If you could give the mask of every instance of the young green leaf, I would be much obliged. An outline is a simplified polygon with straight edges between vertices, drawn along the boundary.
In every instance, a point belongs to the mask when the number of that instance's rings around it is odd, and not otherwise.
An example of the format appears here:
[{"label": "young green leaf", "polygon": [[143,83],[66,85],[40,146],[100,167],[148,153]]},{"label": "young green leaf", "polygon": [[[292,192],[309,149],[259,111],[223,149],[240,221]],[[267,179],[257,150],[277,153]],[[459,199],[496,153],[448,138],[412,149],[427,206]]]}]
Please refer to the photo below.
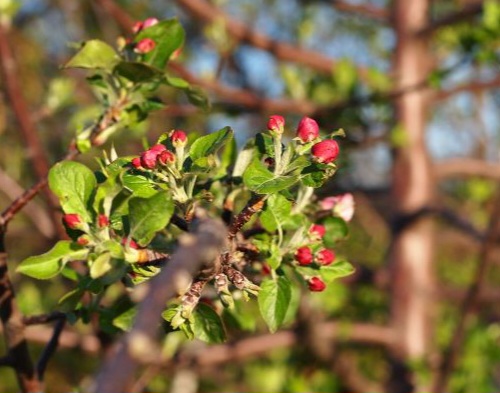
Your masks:
[{"label": "young green leaf", "polygon": [[285,319],[292,295],[291,290],[291,283],[286,277],[281,276],[274,280],[270,280],[264,281],[261,285],[261,289],[258,296],[259,309],[264,320],[268,326],[270,331],[274,332],[281,326]]},{"label": "young green leaf", "polygon": [[64,68],[74,68],[97,69],[111,70],[120,60],[120,58],[113,48],[104,42],[96,39],[84,42],[81,48],[73,58],[69,62],[64,65]]},{"label": "young green leaf", "polygon": [[92,215],[90,211],[90,201],[92,193],[96,185],[96,179],[93,172],[84,165],[77,162],[69,161],[63,161],[53,166],[49,173],[48,180],[50,189],[57,195],[60,200],[62,208],[66,214],[74,213],[79,214],[84,222],[92,222]]},{"label": "young green leaf", "polygon": [[190,149],[190,157],[193,162],[200,158],[205,157],[211,154],[215,154],[225,143],[233,137],[233,130],[229,127],[225,127],[220,130],[205,136],[198,138],[192,145]]},{"label": "young green leaf", "polygon": [[337,241],[344,238],[348,235],[348,227],[345,221],[338,217],[327,217],[321,224],[325,226],[326,232],[323,238],[324,243],[326,247],[331,248],[335,247]]},{"label": "young green leaf", "polygon": [[269,194],[278,192],[294,185],[299,180],[299,176],[276,176],[265,167],[258,158],[254,158],[243,174],[243,182],[250,190],[260,194]]},{"label": "young green leaf", "polygon": [[268,198],[264,209],[260,216],[261,223],[264,228],[269,232],[273,232],[280,228],[289,220],[291,212],[292,207],[291,202],[286,199],[286,198],[279,194],[272,194]]},{"label": "young green leaf", "polygon": [[26,259],[17,267],[16,271],[37,279],[48,279],[58,274],[63,268],[66,263],[73,260],[78,260],[85,259],[88,253],[88,250],[70,241],[59,241],[51,250],[44,254],[37,256],[33,256]]},{"label": "young green leaf", "polygon": [[327,266],[322,266],[320,269],[320,274],[325,282],[331,282],[336,279],[350,275],[355,271],[354,267],[347,261],[342,260],[334,263],[334,264]]},{"label": "young green leaf", "polygon": [[130,235],[139,245],[144,246],[150,243],[155,234],[167,225],[174,211],[174,204],[169,193],[165,192],[159,192],[149,198],[140,198],[136,197],[129,200]]},{"label": "young green leaf", "polygon": [[130,62],[122,61],[116,65],[114,69],[114,72],[123,77],[135,83],[142,83],[155,80],[163,76],[163,72],[160,70],[143,63],[137,62]]},{"label": "young green leaf", "polygon": [[226,333],[220,317],[211,307],[203,303],[199,303],[196,308],[193,314],[193,319],[191,327],[195,337],[208,343],[223,343],[226,339]]},{"label": "young green leaf", "polygon": [[111,262],[111,255],[109,252],[105,252],[97,257],[91,264],[90,269],[90,276],[95,279],[103,276],[113,268],[113,264]]}]

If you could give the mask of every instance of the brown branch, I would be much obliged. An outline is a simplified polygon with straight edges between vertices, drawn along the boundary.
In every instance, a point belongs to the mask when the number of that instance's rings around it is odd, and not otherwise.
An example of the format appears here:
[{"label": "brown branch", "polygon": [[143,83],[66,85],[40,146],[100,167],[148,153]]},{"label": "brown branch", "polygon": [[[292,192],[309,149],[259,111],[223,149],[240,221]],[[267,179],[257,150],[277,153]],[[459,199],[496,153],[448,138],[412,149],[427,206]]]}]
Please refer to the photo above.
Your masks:
[{"label": "brown branch", "polygon": [[485,91],[483,90],[496,89],[500,88],[500,77],[491,80],[485,81],[474,81],[467,83],[461,84],[453,88],[448,89],[434,92],[432,99],[435,101],[442,101],[454,96],[457,94],[466,92],[473,93],[477,93]]},{"label": "brown branch", "polygon": [[203,213],[197,212],[198,217],[193,224],[193,235],[185,234],[181,242],[181,246],[172,257],[170,263],[162,270],[160,274],[151,280],[147,287],[142,287],[139,309],[132,329],[115,347],[113,352],[108,360],[101,369],[97,378],[94,391],[101,393],[112,393],[125,391],[132,378],[138,362],[145,358],[149,358],[157,353],[153,338],[157,330],[160,315],[165,306],[166,301],[185,290],[202,265],[212,263],[221,252],[226,242],[226,230],[222,222],[206,218]]},{"label": "brown branch", "polygon": [[[19,127],[19,130],[28,148],[28,156],[31,160],[33,169],[38,179],[43,179],[47,176],[49,169],[49,164],[32,117],[32,112],[25,101],[23,94],[23,90],[19,83],[20,77],[16,72],[17,64],[11,46],[7,27],[2,23],[0,23],[0,74],[3,80],[3,84]],[[58,203],[54,196],[48,189],[44,189],[45,198],[51,208],[49,214],[56,230],[62,235],[64,231],[60,223],[60,218],[56,210]]]},{"label": "brown branch", "polygon": [[433,393],[441,393],[445,391],[448,383],[449,378],[456,364],[461,347],[465,336],[466,324],[470,317],[473,313],[478,301],[486,276],[487,271],[493,259],[497,237],[500,232],[500,192],[500,188],[497,188],[497,196],[495,202],[495,207],[491,217],[486,236],[480,251],[479,258],[479,263],[473,280],[468,289],[460,308],[459,319],[456,326],[451,340],[443,356],[433,387]]},{"label": "brown branch", "polygon": [[237,216],[233,220],[229,228],[228,238],[232,240],[241,229],[253,216],[253,215],[262,210],[265,200],[265,195],[253,195],[247,204]]},{"label": "brown branch", "polygon": [[422,36],[426,37],[431,35],[441,28],[446,27],[451,25],[469,20],[481,13],[483,9],[482,1],[465,6],[462,10],[450,14],[435,20],[431,22],[426,26],[416,32],[416,34]]},{"label": "brown branch", "polygon": [[438,180],[445,180],[451,178],[474,176],[490,178],[496,180],[500,180],[500,163],[494,163],[483,160],[463,157],[465,158],[457,158],[445,160],[434,164],[434,172]]},{"label": "brown branch", "polygon": [[66,319],[66,315],[64,313],[57,311],[55,311],[50,313],[23,317],[23,322],[26,326],[33,325],[44,324]]},{"label": "brown branch", "polygon": [[42,382],[48,362],[55,352],[58,346],[59,342],[59,338],[64,328],[67,319],[58,319],[54,327],[53,333],[51,338],[47,344],[38,361],[36,367],[38,379]]},{"label": "brown branch", "polygon": [[332,0],[332,5],[336,10],[361,16],[369,18],[377,21],[387,23],[390,17],[390,13],[386,9],[369,4],[354,4],[341,0]]},{"label": "brown branch", "polygon": [[[336,65],[335,61],[315,51],[306,49],[298,46],[274,40],[263,34],[254,30],[242,23],[232,19],[220,9],[207,1],[203,0],[177,0],[176,3],[192,15],[192,16],[205,23],[213,23],[217,21],[224,20],[225,26],[230,36],[239,41],[248,43],[260,49],[265,50],[274,55],[279,59],[284,61],[288,61],[307,66],[320,72],[330,74]],[[366,69],[358,67],[358,74],[362,76],[366,76]]]},{"label": "brown branch", "polygon": [[97,3],[117,22],[124,32],[130,33],[133,25],[134,21],[121,7],[112,0],[93,0]]}]

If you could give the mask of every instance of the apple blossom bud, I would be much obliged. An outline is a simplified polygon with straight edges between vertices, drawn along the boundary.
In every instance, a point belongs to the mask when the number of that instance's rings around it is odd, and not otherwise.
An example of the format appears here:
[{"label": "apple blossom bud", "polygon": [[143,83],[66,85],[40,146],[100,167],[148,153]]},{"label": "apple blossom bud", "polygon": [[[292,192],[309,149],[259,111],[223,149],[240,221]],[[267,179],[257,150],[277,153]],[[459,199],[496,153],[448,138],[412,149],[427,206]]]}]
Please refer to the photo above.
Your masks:
[{"label": "apple blossom bud", "polygon": [[81,228],[83,223],[80,216],[77,214],[66,214],[63,216],[63,220],[67,227],[71,229],[79,229]]},{"label": "apple blossom bud", "polygon": [[332,264],[335,259],[335,254],[332,250],[326,249],[322,249],[315,254],[315,260],[318,264],[326,266]]},{"label": "apple blossom bud", "polygon": [[319,137],[319,126],[315,120],[308,117],[303,117],[299,123],[297,130],[297,136],[303,143],[307,143],[313,141]]},{"label": "apple blossom bud", "polygon": [[140,157],[136,157],[132,159],[131,163],[134,168],[138,169],[142,168],[141,162],[141,158]]},{"label": "apple blossom bud", "polygon": [[311,152],[314,160],[320,163],[328,164],[334,161],[337,157],[339,153],[339,144],[334,140],[328,139],[317,143],[312,147]]},{"label": "apple blossom bud", "polygon": [[267,126],[268,130],[272,133],[280,135],[283,134],[284,130],[285,122],[284,117],[279,115],[271,115],[269,119]]},{"label": "apple blossom bud", "polygon": [[322,239],[326,232],[325,226],[318,224],[314,224],[310,227],[309,232],[310,236],[316,239]]},{"label": "apple blossom bud", "polygon": [[261,271],[262,274],[266,276],[271,274],[272,269],[271,268],[269,264],[265,263],[263,263]]},{"label": "apple blossom bud", "polygon": [[157,144],[153,146],[148,149],[152,151],[159,153],[158,154],[165,150],[166,150],[166,146],[162,144]]},{"label": "apple blossom bud", "polygon": [[182,147],[186,146],[187,142],[187,136],[185,132],[181,130],[176,130],[172,132],[171,137],[172,145],[177,148],[178,147]]},{"label": "apple blossom bud", "polygon": [[341,218],[348,223],[352,218],[354,214],[355,208],[355,203],[353,195],[347,192],[346,194],[324,198],[320,203],[322,210],[332,210],[333,214]]},{"label": "apple blossom bud", "polygon": [[80,246],[85,246],[89,244],[90,242],[89,236],[87,235],[83,235],[77,238],[77,244],[82,245]]},{"label": "apple blossom bud", "polygon": [[132,31],[136,34],[140,31],[141,31],[143,27],[143,23],[142,21],[139,21],[135,22],[132,28]]},{"label": "apple blossom bud", "polygon": [[102,228],[103,227],[105,227],[109,225],[109,220],[107,216],[103,214],[99,214],[98,219],[98,226]]},{"label": "apple blossom bud", "polygon": [[152,17],[145,19],[142,25],[142,29],[146,29],[147,28],[155,25],[159,23],[159,20],[156,18]]},{"label": "apple blossom bud", "polygon": [[320,292],[324,290],[326,288],[326,284],[318,277],[312,277],[308,282],[308,286],[310,291],[316,292]]},{"label": "apple blossom bud", "polygon": [[175,163],[176,159],[175,155],[171,152],[169,150],[165,150],[159,154],[158,159],[161,164],[166,165],[172,164]]},{"label": "apple blossom bud", "polygon": [[312,263],[313,259],[312,250],[308,247],[301,247],[296,251],[295,256],[295,258],[300,265],[308,265]]},{"label": "apple blossom bud", "polygon": [[137,43],[134,50],[137,53],[141,54],[145,54],[150,52],[155,48],[156,44],[152,39],[148,38],[144,38]]},{"label": "apple blossom bud", "polygon": [[140,248],[136,241],[134,239],[125,237],[123,238],[122,239],[122,243],[123,245],[127,245],[131,248],[134,249],[138,249]]},{"label": "apple blossom bud", "polygon": [[141,155],[140,159],[142,167],[149,169],[153,169],[156,166],[157,158],[159,154],[160,153],[153,150],[148,150],[144,152]]}]

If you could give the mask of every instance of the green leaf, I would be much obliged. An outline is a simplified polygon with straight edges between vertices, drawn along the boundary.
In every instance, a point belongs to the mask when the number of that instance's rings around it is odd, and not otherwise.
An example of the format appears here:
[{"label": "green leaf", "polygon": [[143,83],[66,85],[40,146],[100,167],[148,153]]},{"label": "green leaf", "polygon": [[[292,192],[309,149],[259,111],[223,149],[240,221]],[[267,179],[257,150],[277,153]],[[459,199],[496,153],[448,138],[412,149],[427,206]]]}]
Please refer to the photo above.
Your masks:
[{"label": "green leaf", "polygon": [[91,264],[90,269],[90,276],[95,279],[103,276],[113,268],[113,264],[111,262],[111,255],[109,252],[105,252],[97,257]]},{"label": "green leaf", "polygon": [[181,89],[186,89],[190,87],[190,86],[189,82],[183,79],[178,77],[174,77],[169,75],[165,75],[164,82],[169,86]]},{"label": "green leaf", "polygon": [[87,258],[88,250],[70,241],[59,241],[50,251],[38,256],[33,256],[26,259],[17,267],[16,271],[37,279],[48,279],[60,273],[66,263],[75,260],[81,260]]},{"label": "green leaf", "polygon": [[195,140],[190,149],[190,157],[193,162],[200,158],[205,157],[211,154],[215,154],[223,145],[233,137],[233,130],[229,127],[225,127],[220,130],[205,136],[199,138]]},{"label": "green leaf", "polygon": [[184,41],[185,34],[184,30],[177,19],[163,20],[157,24],[143,30],[137,35],[135,41],[136,43],[146,38],[152,39],[156,44],[154,49],[150,52],[144,55],[143,59],[146,63],[150,64],[158,69],[163,70],[168,60],[174,51],[181,47]]},{"label": "green leaf", "polygon": [[262,283],[258,298],[259,307],[262,317],[268,326],[270,331],[274,332],[281,326],[285,319],[292,295],[291,290],[291,283],[286,277],[281,276],[274,280],[267,280]]},{"label": "green leaf", "polygon": [[129,209],[130,231],[129,235],[141,246],[145,246],[150,243],[156,232],[162,230],[168,223],[174,211],[174,204],[170,195],[166,192],[160,192],[149,198],[142,198],[134,197],[129,200]]},{"label": "green leaf", "polygon": [[327,177],[324,171],[316,164],[312,164],[304,168],[301,174],[301,181],[305,186],[317,188],[323,185]]},{"label": "green leaf", "polygon": [[279,194],[272,194],[267,200],[263,211],[260,216],[261,223],[266,231],[273,232],[282,227],[284,223],[288,221],[291,214],[292,204],[286,198]]},{"label": "green leaf", "polygon": [[134,197],[148,198],[158,193],[154,186],[154,182],[152,180],[149,176],[138,173],[132,172],[124,172],[121,179],[124,187],[128,189],[132,192]]},{"label": "green leaf", "polygon": [[53,166],[49,173],[48,180],[50,189],[56,194],[60,201],[62,208],[66,214],[74,213],[79,214],[83,221],[88,222],[92,222],[92,216],[90,212],[90,201],[92,193],[96,185],[96,179],[93,172],[84,165],[77,162],[69,161],[63,161]]},{"label": "green leaf", "polygon": [[191,104],[203,109],[203,110],[208,111],[210,108],[210,102],[204,90],[199,87],[195,86],[191,86],[183,91],[185,93],[188,100]]},{"label": "green leaf", "polygon": [[104,42],[99,40],[90,40],[85,42],[84,42],[81,48],[77,53],[69,62],[64,65],[64,68],[74,68],[97,69],[111,70],[120,60],[118,55],[113,48]]},{"label": "green leaf", "polygon": [[226,334],[220,316],[209,306],[199,302],[193,314],[193,318],[191,327],[195,337],[207,343],[223,343],[226,339]]},{"label": "green leaf", "polygon": [[201,173],[205,173],[209,172],[218,165],[214,156],[215,155],[209,155],[205,157],[201,157],[195,160],[192,164],[190,170],[189,168],[189,172]]},{"label": "green leaf", "polygon": [[255,158],[247,168],[243,174],[243,182],[250,190],[260,194],[268,194],[277,192],[288,188],[294,185],[299,180],[299,176],[276,176],[265,167],[258,158]]},{"label": "green leaf", "polygon": [[326,247],[330,248],[334,248],[338,240],[345,238],[348,234],[348,226],[345,221],[338,217],[327,217],[322,223],[325,227],[326,231],[323,241]]},{"label": "green leaf", "polygon": [[127,310],[113,319],[112,322],[113,326],[114,326],[124,331],[126,331],[130,330],[135,319],[135,317],[137,313],[137,307],[132,307]]},{"label": "green leaf", "polygon": [[258,150],[261,155],[267,155],[271,157],[275,156],[274,144],[274,140],[273,139],[270,135],[262,133],[258,133],[255,138],[256,144]]},{"label": "green leaf", "polygon": [[321,276],[325,282],[331,282],[339,278],[347,276],[353,274],[355,270],[353,266],[347,261],[342,260],[334,262],[332,265],[322,266],[319,271]]},{"label": "green leaf", "polygon": [[155,80],[159,77],[163,76],[163,72],[160,70],[143,63],[137,62],[129,62],[123,61],[115,65],[114,72],[123,77],[135,83],[141,83]]}]

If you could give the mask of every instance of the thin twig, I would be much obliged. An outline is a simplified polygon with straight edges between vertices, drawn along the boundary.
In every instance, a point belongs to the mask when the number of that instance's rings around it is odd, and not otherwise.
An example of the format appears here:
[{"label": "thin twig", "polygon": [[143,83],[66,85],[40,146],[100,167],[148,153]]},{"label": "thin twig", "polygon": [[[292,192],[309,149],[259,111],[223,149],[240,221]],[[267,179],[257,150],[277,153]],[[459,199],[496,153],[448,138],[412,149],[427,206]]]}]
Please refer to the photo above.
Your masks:
[{"label": "thin twig", "polygon": [[58,346],[59,342],[59,338],[64,328],[67,319],[58,319],[55,325],[52,336],[50,340],[46,345],[44,350],[39,359],[36,366],[37,374],[39,380],[43,381],[44,374],[49,360],[55,352]]},{"label": "thin twig", "polygon": [[66,317],[65,313],[57,311],[55,311],[50,313],[23,317],[23,321],[26,326],[33,325],[50,323],[54,321],[57,321],[66,319]]},{"label": "thin twig", "polygon": [[265,195],[260,195],[254,194],[251,198],[247,204],[243,209],[233,220],[229,228],[228,237],[231,241],[241,229],[253,216],[255,214],[262,210],[266,197]]}]

